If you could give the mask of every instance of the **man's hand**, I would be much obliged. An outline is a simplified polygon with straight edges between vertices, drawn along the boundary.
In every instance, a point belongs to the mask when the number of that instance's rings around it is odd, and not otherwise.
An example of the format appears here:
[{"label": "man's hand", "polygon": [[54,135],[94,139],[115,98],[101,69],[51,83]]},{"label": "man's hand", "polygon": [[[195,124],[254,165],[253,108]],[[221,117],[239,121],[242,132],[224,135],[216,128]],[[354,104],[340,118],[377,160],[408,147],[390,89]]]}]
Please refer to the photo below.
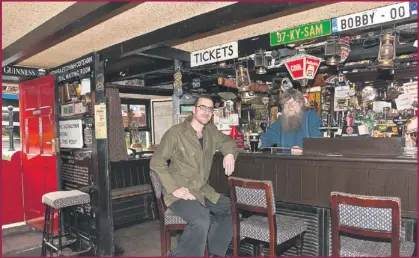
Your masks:
[{"label": "man's hand", "polygon": [[293,146],[291,149],[291,154],[294,155],[301,155],[303,154],[303,150],[298,146]]},{"label": "man's hand", "polygon": [[183,187],[181,187],[173,192],[172,195],[176,197],[177,198],[185,200],[195,200],[195,197],[191,194],[187,188]]},{"label": "man's hand", "polygon": [[232,154],[228,154],[224,157],[223,162],[223,166],[225,170],[225,174],[228,176],[230,176],[234,170],[235,163],[234,156]]}]

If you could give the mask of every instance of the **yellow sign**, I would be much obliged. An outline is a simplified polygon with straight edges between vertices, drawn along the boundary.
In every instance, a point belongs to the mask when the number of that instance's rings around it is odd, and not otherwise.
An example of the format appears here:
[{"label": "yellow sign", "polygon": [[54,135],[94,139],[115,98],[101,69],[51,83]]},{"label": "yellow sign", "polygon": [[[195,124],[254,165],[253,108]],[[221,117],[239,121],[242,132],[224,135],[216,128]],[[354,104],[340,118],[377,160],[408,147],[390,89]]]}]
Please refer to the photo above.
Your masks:
[{"label": "yellow sign", "polygon": [[95,135],[96,139],[106,139],[107,137],[107,122],[106,105],[103,103],[95,105],[95,116],[94,114],[95,122]]}]

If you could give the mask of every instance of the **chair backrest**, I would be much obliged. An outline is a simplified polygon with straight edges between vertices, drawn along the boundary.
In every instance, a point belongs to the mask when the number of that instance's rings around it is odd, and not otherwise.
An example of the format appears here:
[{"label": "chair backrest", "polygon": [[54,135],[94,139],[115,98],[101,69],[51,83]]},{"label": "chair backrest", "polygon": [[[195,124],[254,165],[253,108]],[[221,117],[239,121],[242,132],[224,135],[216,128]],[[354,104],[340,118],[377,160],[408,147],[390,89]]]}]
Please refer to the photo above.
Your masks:
[{"label": "chair backrest", "polygon": [[162,198],[162,193],[163,195],[162,188],[163,190],[161,182],[158,176],[154,171],[150,170],[150,176],[152,187],[153,188],[156,199],[160,219],[161,223],[164,223],[164,215],[167,208]]},{"label": "chair backrest", "polygon": [[150,175],[152,186],[154,190],[155,195],[157,200],[160,200],[162,196],[162,185],[158,176],[154,171],[150,170]]},{"label": "chair backrest", "polygon": [[391,239],[392,243],[392,256],[398,256],[399,250],[401,231],[401,203],[400,198],[396,197],[371,196],[365,195],[360,195],[338,192],[331,192],[332,230],[332,248],[333,256],[338,256],[340,247],[339,236],[339,231],[355,234],[361,236]]},{"label": "chair backrest", "polygon": [[228,180],[230,191],[230,196],[232,201],[234,202],[238,209],[251,211],[254,212],[268,213],[269,209],[274,215],[276,210],[275,203],[274,193],[271,181],[263,180],[257,180],[247,179],[235,177],[229,177]]}]

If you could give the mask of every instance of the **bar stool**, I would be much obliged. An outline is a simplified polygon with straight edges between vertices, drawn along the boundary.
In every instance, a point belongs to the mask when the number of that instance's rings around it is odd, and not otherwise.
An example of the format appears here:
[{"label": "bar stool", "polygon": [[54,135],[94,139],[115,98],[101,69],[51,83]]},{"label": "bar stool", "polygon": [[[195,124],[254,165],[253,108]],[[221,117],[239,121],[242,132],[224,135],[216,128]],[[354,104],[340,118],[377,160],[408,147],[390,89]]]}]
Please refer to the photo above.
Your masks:
[{"label": "bar stool", "polygon": [[[76,235],[69,231],[68,234],[63,235],[62,229],[63,227],[61,217],[62,209],[67,208],[71,209],[76,216],[80,216],[80,207],[84,214],[87,214],[87,210],[85,205],[90,203],[90,195],[78,190],[72,190],[70,191],[59,191],[47,193],[42,196],[42,202],[46,208],[43,233],[42,247],[41,256],[46,256],[48,248],[51,257],[54,252],[59,256],[65,253],[65,256],[74,255],[79,255],[90,251],[93,246],[93,244],[89,231],[89,235],[88,239],[89,243],[84,249],[81,249],[81,241],[78,226],[78,218],[76,218]],[[63,252],[65,247],[78,242],[81,250],[74,252]],[[58,239],[55,237],[53,232],[54,228],[54,210],[58,210]],[[90,230],[90,226],[91,221],[89,220],[88,227]],[[64,242],[63,244],[63,238],[66,238]]]},{"label": "bar stool", "polygon": [[[259,256],[264,256],[264,245],[269,244],[269,256],[275,256],[276,246],[288,243],[294,244],[297,248],[297,255],[302,256],[303,238],[303,233],[307,231],[307,226],[304,221],[290,217],[276,214],[276,210],[274,194],[271,181],[246,179],[234,177],[229,177],[228,181],[232,206],[233,224],[233,256],[238,256],[238,253],[240,240],[246,238],[256,240],[259,246]],[[248,211],[261,214],[262,215],[253,215],[240,221],[239,216],[239,211]]]},{"label": "bar stool", "polygon": [[[331,214],[332,218],[331,222],[332,242],[332,256],[350,256],[354,257],[367,256],[397,256],[412,256],[415,249],[415,243],[409,241],[405,241],[402,227],[401,226],[401,203],[400,198],[394,197],[388,197],[359,195],[337,192],[331,192]],[[340,232],[351,235],[340,235]]]},{"label": "bar stool", "polygon": [[[161,257],[167,256],[171,248],[171,244],[170,231],[184,230],[188,224],[182,218],[174,214],[171,210],[167,208],[162,199],[162,193],[163,189],[160,180],[155,172],[150,171],[150,175],[152,184],[156,198],[156,202],[158,207],[158,211],[160,220],[161,249]],[[208,246],[206,246],[204,256],[208,258]]]}]

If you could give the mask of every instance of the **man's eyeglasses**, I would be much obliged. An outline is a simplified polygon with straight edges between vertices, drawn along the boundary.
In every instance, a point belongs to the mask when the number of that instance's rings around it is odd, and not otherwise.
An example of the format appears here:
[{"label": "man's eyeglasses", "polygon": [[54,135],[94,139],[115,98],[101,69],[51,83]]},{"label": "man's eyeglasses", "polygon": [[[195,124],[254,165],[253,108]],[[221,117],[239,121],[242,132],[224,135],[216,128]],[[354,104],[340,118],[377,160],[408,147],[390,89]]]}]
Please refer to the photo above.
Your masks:
[{"label": "man's eyeglasses", "polygon": [[299,103],[301,102],[295,101],[289,101],[285,103],[284,106],[285,107],[294,107],[301,104]]},{"label": "man's eyeglasses", "polygon": [[200,110],[205,111],[207,111],[211,113],[215,110],[214,109],[213,107],[208,107],[204,105],[200,105],[198,106],[197,106]]}]

